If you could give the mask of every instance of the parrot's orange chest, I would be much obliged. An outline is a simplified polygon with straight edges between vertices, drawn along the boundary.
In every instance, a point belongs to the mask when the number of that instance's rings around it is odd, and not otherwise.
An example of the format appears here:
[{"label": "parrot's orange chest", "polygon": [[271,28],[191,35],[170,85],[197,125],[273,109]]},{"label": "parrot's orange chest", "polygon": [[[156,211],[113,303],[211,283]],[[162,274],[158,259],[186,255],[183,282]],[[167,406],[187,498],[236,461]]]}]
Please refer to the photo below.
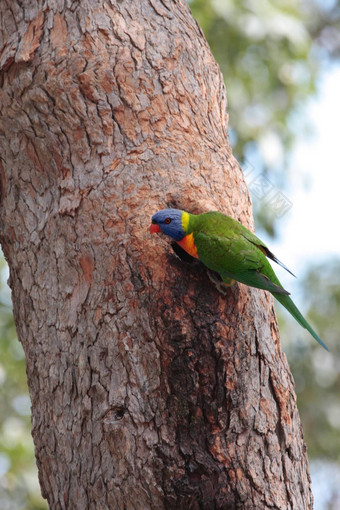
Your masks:
[{"label": "parrot's orange chest", "polygon": [[184,237],[181,241],[177,241],[177,244],[183,249],[190,255],[193,257],[198,258],[197,249],[195,245],[193,233],[191,233]]}]

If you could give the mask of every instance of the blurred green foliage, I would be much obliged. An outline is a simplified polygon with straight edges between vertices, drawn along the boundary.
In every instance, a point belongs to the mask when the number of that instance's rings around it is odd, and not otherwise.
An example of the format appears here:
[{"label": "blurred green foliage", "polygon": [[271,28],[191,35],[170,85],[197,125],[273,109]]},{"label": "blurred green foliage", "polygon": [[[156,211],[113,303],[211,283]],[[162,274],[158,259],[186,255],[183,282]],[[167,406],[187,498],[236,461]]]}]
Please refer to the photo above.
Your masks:
[{"label": "blurred green foliage", "polygon": [[[190,6],[205,34],[225,78],[228,100],[229,125],[233,132],[232,140],[235,153],[243,160],[247,157],[247,153],[257,150],[264,170],[272,169],[273,165],[283,165],[285,151],[293,142],[295,135],[294,129],[287,121],[290,113],[315,90],[315,81],[319,63],[310,52],[313,42],[305,21],[306,13],[301,3],[293,0],[283,2],[253,1],[194,0]],[[270,150],[269,145],[273,146],[275,150]]]},{"label": "blurred green foliage", "polygon": [[1,510],[38,510],[46,509],[47,505],[41,496],[37,476],[37,471],[34,458],[34,449],[31,435],[30,412],[30,402],[26,380],[24,352],[21,345],[17,340],[12,311],[9,288],[6,283],[7,277],[7,269],[5,261],[0,253],[0,506]]},{"label": "blurred green foliage", "polygon": [[304,330],[297,331],[295,323],[285,314],[282,321],[280,309],[279,319],[284,338],[290,338],[289,344],[284,346],[295,379],[299,410],[304,427],[305,437],[310,457],[323,457],[340,463],[340,337],[340,259],[333,258],[308,268],[301,282],[301,299],[307,312],[308,320],[316,327],[320,337],[324,339],[331,352],[327,353],[318,347]]},{"label": "blurred green foliage", "polygon": [[242,161],[255,152],[264,171],[282,170],[289,148],[304,127],[296,114],[311,94],[315,92],[319,73],[332,56],[339,56],[340,40],[340,8],[337,2],[332,1],[260,0],[193,0],[188,2],[194,16],[202,28],[214,55],[221,68],[226,84],[228,100],[229,126],[234,151]]},{"label": "blurred green foliage", "polygon": [[[340,9],[337,1],[253,0],[242,1],[230,0],[193,0],[189,2],[193,13],[202,28],[225,77],[227,89],[230,137],[234,152],[241,162],[250,161],[260,172],[267,173],[276,186],[283,188],[286,177],[284,169],[294,141],[308,130],[301,115],[305,102],[317,89],[318,77],[329,60],[340,56]],[[337,312],[340,304],[340,261],[331,261],[319,267],[311,268],[301,283],[305,293],[304,298],[310,320],[333,352],[326,356],[308,335],[285,315],[281,323],[282,336],[293,339],[289,344],[284,344],[295,379],[299,406],[310,456],[328,458],[340,462],[340,412],[338,401],[340,389],[338,332],[340,328],[340,316]],[[32,440],[30,434],[30,407],[27,389],[23,349],[16,338],[12,314],[4,259],[0,258],[0,509],[5,510],[40,510],[48,508],[39,492]],[[256,209],[258,222],[270,233],[275,233],[275,220],[261,206]],[[318,298],[321,293],[327,297],[322,301]]]},{"label": "blurred green foliage", "polygon": [[306,272],[299,285],[300,300],[303,304],[303,311],[307,310],[306,317],[325,341],[331,352],[326,352],[317,345],[306,331],[297,327],[296,323],[282,308],[276,307],[281,335],[283,349],[286,353],[296,386],[297,401],[309,458],[311,462],[312,486],[315,497],[315,509],[338,510],[340,506],[340,387],[340,258],[331,258],[307,267]]}]

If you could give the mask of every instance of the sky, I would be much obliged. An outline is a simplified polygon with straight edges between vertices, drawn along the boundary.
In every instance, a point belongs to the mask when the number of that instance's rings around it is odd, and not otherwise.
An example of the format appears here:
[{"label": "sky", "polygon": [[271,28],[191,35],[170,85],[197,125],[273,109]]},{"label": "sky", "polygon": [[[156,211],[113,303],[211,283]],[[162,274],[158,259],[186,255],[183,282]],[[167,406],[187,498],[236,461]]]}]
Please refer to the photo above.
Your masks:
[{"label": "sky", "polygon": [[340,243],[338,234],[338,228],[340,201],[340,164],[339,153],[340,145],[338,117],[336,113],[339,109],[340,73],[340,66],[333,69],[323,77],[318,97],[310,101],[308,115],[315,131],[315,135],[309,139],[301,141],[294,150],[292,157],[292,163],[289,169],[291,184],[289,199],[294,203],[289,215],[283,223],[281,235],[294,244],[294,256],[299,264],[303,263],[307,259],[322,258],[331,254],[340,256]]},{"label": "sky", "polygon": [[[317,96],[310,100],[304,113],[308,118],[313,134],[307,137],[298,140],[291,156],[288,170],[289,180],[289,188],[283,192],[291,203],[290,210],[278,220],[278,227],[279,235],[276,239],[266,238],[261,231],[261,236],[275,254],[281,260],[297,275],[304,272],[308,263],[321,262],[331,256],[340,257],[340,238],[339,234],[340,206],[340,130],[337,112],[340,108],[339,94],[340,88],[340,67],[335,67],[328,70],[322,77]],[[279,271],[282,283],[291,282],[291,276]],[[253,201],[258,199],[253,196]]]}]

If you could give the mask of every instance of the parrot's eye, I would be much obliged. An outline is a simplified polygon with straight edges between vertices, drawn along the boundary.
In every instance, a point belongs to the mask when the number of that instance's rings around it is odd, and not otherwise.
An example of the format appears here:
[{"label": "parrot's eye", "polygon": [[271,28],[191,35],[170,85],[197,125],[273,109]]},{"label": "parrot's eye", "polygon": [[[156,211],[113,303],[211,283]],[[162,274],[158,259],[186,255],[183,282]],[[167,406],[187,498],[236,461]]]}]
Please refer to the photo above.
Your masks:
[{"label": "parrot's eye", "polygon": [[165,224],[170,224],[171,222],[171,218],[166,218],[164,221]]}]

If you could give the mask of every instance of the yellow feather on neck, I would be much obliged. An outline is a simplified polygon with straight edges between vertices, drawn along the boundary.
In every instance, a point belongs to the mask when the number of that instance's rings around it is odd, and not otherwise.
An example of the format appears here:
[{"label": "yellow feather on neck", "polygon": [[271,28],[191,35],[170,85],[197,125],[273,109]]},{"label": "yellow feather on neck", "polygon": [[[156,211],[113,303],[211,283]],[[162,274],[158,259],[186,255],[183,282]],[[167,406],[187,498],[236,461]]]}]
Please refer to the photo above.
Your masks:
[{"label": "yellow feather on neck", "polygon": [[189,224],[190,217],[188,213],[184,211],[182,211],[181,221],[184,232],[187,232]]}]

